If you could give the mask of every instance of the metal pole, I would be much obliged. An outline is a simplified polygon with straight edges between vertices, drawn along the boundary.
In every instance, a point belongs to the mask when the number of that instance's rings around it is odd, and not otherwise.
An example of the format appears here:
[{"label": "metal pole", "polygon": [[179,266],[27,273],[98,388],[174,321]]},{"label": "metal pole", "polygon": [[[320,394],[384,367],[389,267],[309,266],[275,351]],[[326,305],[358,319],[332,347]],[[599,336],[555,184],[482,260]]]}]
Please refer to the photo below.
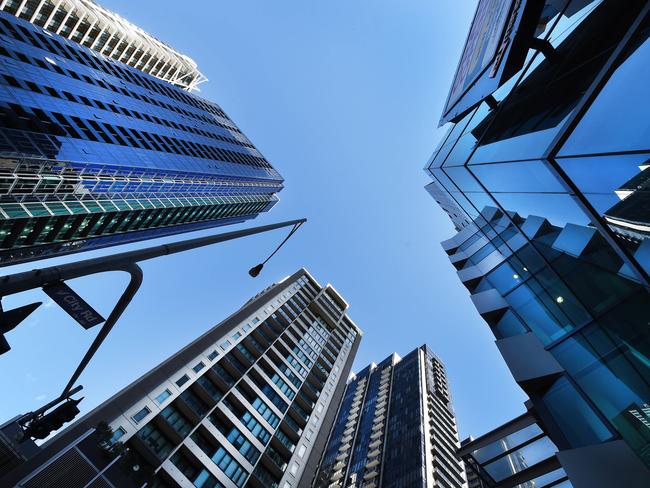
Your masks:
[{"label": "metal pole", "polygon": [[[143,271],[137,263],[143,261],[166,255],[174,254],[214,244],[294,225],[289,238],[307,219],[299,219],[198,238],[127,252],[19,273],[0,278],[0,299],[5,296],[22,292],[54,283],[108,271],[124,271],[130,274],[130,281],[114,308],[79,364],[59,397],[38,410],[22,416],[21,420],[34,417],[82,389],[81,385],[73,389],[73,386],[123,313],[140,287],[143,279]],[[271,256],[288,240],[287,236]]]},{"label": "metal pole", "polygon": [[130,281],[114,308],[76,369],[60,396],[62,398],[66,397],[81,374],[125,310],[140,287],[142,282],[143,276],[142,270],[137,264],[133,263],[123,269],[131,275]]},{"label": "metal pole", "polygon": [[166,255],[174,254],[201,247],[290,226],[301,226],[307,219],[299,219],[209,236],[192,239],[96,258],[9,275],[0,278],[0,297],[22,292],[43,286],[49,283],[68,280],[105,271],[111,271],[122,269],[128,265]]}]

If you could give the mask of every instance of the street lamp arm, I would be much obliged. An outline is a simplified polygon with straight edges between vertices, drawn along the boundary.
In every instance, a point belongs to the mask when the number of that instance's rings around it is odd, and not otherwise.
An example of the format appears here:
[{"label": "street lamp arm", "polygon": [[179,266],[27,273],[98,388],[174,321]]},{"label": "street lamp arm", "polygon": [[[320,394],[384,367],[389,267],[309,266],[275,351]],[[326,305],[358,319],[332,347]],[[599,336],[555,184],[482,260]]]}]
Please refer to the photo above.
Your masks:
[{"label": "street lamp arm", "polygon": [[131,251],[75,262],[5,276],[0,278],[0,297],[22,292],[58,281],[65,281],[105,271],[112,271],[135,262],[139,262],[167,255],[174,254],[214,244],[290,226],[302,225],[307,219],[294,220],[202,237]]}]

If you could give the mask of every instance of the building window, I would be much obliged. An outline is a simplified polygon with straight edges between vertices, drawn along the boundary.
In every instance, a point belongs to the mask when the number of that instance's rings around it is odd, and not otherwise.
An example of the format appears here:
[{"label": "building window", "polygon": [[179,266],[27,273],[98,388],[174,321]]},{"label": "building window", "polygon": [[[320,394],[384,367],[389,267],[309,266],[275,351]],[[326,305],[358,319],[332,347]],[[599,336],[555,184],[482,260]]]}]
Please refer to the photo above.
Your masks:
[{"label": "building window", "polygon": [[171,393],[169,389],[165,389],[164,391],[157,396],[156,396],[155,400],[159,405],[163,403],[165,400],[171,396]]},{"label": "building window", "polygon": [[296,475],[298,471],[299,467],[299,465],[297,462],[293,462],[291,466],[290,471],[291,474]]},{"label": "building window", "polygon": [[301,445],[299,448],[298,452],[298,456],[301,458],[303,458],[306,452],[306,447],[305,445]]},{"label": "building window", "polygon": [[311,440],[312,436],[313,436],[314,432],[312,429],[308,429],[308,430],[305,435],[306,440]]},{"label": "building window", "polygon": [[186,374],[185,374],[176,381],[176,385],[180,387],[184,385],[189,379],[188,375]]},{"label": "building window", "polygon": [[247,332],[251,330],[252,326],[249,324],[245,324],[243,327],[243,331]]},{"label": "building window", "polygon": [[151,413],[150,409],[147,407],[142,408],[142,409],[132,416],[132,419],[136,424],[140,422],[145,418]]},{"label": "building window", "polygon": [[236,332],[238,333],[235,333],[232,337],[233,340],[237,340],[242,336],[241,332]]},{"label": "building window", "polygon": [[231,345],[231,342],[228,340],[226,340],[220,344],[220,346],[224,351],[228,349]]},{"label": "building window", "polygon": [[119,439],[123,437],[126,433],[126,432],[122,427],[118,427],[118,428],[114,430],[110,440],[109,439],[109,443],[112,445],[119,441]]},{"label": "building window", "polygon": [[252,322],[254,325],[259,323],[261,321],[257,318],[258,317],[254,318],[253,317]]},{"label": "building window", "polygon": [[194,372],[198,373],[201,370],[205,367],[205,364],[201,361],[192,368]]},{"label": "building window", "polygon": [[209,360],[213,360],[217,358],[219,354],[216,350],[214,350],[208,355],[208,358]]}]

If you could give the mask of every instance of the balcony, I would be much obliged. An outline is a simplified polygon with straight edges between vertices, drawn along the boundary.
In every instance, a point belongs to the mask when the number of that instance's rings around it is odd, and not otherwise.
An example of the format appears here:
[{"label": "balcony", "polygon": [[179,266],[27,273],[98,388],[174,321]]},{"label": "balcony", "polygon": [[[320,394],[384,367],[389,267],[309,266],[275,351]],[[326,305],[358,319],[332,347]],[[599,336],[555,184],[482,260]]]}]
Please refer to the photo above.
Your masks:
[{"label": "balcony", "polygon": [[343,470],[337,470],[333,475],[331,479],[332,481],[336,481],[340,479],[344,476],[344,474]]},{"label": "balcony", "polygon": [[290,413],[294,413],[297,414],[298,418],[304,422],[303,426],[304,425],[308,422],[309,418],[309,414],[301,407],[295,402],[291,404],[291,408],[289,410]]},{"label": "balcony", "polygon": [[363,478],[365,480],[369,480],[379,476],[379,472],[378,471],[373,469],[373,470],[365,474]]},{"label": "balcony", "polygon": [[282,430],[277,430],[273,438],[277,440],[279,444],[283,446],[287,450],[292,454],[295,449],[295,445],[286,434]]},{"label": "balcony", "polygon": [[265,452],[265,454],[271,462],[273,466],[273,468],[277,470],[279,476],[282,476],[287,467],[287,463],[283,457],[281,456],[279,452],[275,450],[272,446],[269,446]]},{"label": "balcony", "polygon": [[289,436],[295,437],[294,441],[298,441],[299,438],[303,431],[299,424],[289,415],[284,415],[283,421],[291,428],[287,429],[291,435]]},{"label": "balcony", "polygon": [[343,452],[343,453],[338,454],[336,458],[335,459],[342,462],[343,461],[348,457],[348,453],[347,452]]},{"label": "balcony", "polygon": [[315,402],[305,394],[303,390],[300,390],[297,395],[297,399],[303,408],[307,411],[307,410],[311,412],[315,406]]},{"label": "balcony", "polygon": [[370,450],[372,451],[368,453],[368,458],[371,458],[378,457],[381,453],[380,449],[376,448],[378,449]]},{"label": "balcony", "polygon": [[231,388],[236,382],[235,376],[231,375],[219,362],[211,367],[209,374],[212,379],[214,379],[217,384],[221,389],[225,391]]},{"label": "balcony", "polygon": [[320,393],[308,380],[303,383],[303,390],[311,399],[316,400],[318,399]]},{"label": "balcony", "polygon": [[275,478],[265,467],[260,464],[259,463],[253,472],[253,476],[251,478],[251,482],[258,482],[257,486],[261,488],[279,488],[279,479]]},{"label": "balcony", "polygon": [[255,356],[243,345],[240,343],[235,346],[236,347],[232,350],[232,354],[237,357],[238,360],[244,365],[248,367],[254,364],[256,360]]},{"label": "balcony", "polygon": [[349,442],[347,443],[342,444],[340,448],[339,447],[339,452],[341,452],[341,453],[349,450],[351,446],[351,445]]},{"label": "balcony", "polygon": [[202,375],[195,383],[196,393],[200,396],[205,400],[209,400],[211,404],[213,404],[221,400],[223,394],[215,384],[209,379],[208,375]]},{"label": "balcony", "polygon": [[373,458],[373,459],[369,461],[366,465],[366,468],[369,469],[369,470],[374,468],[379,465],[379,459],[377,458]]},{"label": "balcony", "polygon": [[380,438],[377,439],[371,443],[370,443],[368,447],[371,449],[375,449],[376,448],[382,444],[382,442]]}]

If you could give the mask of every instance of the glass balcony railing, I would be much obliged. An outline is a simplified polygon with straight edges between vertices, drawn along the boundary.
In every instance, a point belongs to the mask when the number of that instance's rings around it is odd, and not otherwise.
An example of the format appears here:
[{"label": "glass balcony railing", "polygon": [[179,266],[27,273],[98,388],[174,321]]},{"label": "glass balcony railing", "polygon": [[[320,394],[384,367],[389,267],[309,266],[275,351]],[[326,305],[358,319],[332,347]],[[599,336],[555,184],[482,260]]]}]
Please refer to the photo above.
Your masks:
[{"label": "glass balcony railing", "polygon": [[278,430],[275,434],[275,436],[280,442],[282,444],[291,452],[293,452],[295,448],[295,444],[280,430]]},{"label": "glass balcony railing", "polygon": [[255,363],[256,359],[250,351],[240,343],[236,345],[236,349],[251,363]]},{"label": "glass balcony railing", "polygon": [[289,426],[299,435],[302,433],[302,429],[298,424],[291,416],[288,415],[284,417],[284,419]]},{"label": "glass balcony railing", "polygon": [[212,399],[218,402],[223,396],[221,392],[214,384],[214,383],[204,376],[202,376],[196,381],[209,395]]},{"label": "glass balcony railing", "polygon": [[262,465],[258,465],[258,467],[253,471],[253,475],[266,487],[273,488],[279,488],[279,483]]},{"label": "glass balcony railing", "polygon": [[230,373],[227,372],[221,364],[216,363],[212,368],[213,371],[230,387],[234,386],[235,380]]},{"label": "glass balcony railing", "polygon": [[309,415],[304,409],[294,402],[292,405],[293,410],[303,419],[305,420],[305,422],[309,420]]},{"label": "glass balcony railing", "polygon": [[314,401],[306,395],[304,391],[302,390],[301,389],[298,393],[298,395],[309,407],[313,409],[313,408],[315,405]]},{"label": "glass balcony railing", "polygon": [[286,469],[287,465],[286,461],[282,457],[272,446],[269,446],[265,453],[282,472]]}]

